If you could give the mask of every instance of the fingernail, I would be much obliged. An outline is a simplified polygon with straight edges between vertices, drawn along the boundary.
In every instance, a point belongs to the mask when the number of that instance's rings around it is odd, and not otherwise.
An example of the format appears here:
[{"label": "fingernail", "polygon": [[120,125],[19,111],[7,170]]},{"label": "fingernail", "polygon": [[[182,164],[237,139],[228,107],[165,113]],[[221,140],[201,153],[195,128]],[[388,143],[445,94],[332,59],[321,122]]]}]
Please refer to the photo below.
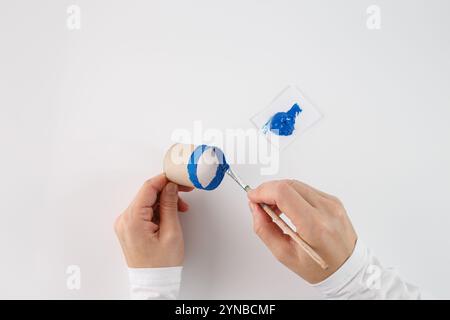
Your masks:
[{"label": "fingernail", "polygon": [[178,187],[175,183],[171,183],[171,182],[167,184],[166,189],[167,194],[172,195],[176,195],[178,191]]}]

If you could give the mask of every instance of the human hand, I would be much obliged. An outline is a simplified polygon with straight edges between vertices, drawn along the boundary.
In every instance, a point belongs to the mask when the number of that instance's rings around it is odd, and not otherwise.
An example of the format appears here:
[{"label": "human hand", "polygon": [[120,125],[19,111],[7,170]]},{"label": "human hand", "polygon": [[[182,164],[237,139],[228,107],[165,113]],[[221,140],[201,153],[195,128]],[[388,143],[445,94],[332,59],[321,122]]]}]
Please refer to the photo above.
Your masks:
[{"label": "human hand", "polygon": [[[347,259],[352,253],[356,243],[357,236],[342,204],[337,198],[313,188],[301,182],[294,180],[281,180],[267,182],[248,192],[249,203],[253,216],[253,223],[255,232],[279,261],[310,283],[317,283],[325,279],[336,271]],[[329,265],[328,269],[324,270],[313,260],[305,252],[290,236],[286,235],[256,203],[264,203],[271,206],[278,214],[284,213],[292,222],[296,228],[298,233]]]},{"label": "human hand", "polygon": [[191,191],[192,189],[169,182],[163,173],[146,181],[130,205],[122,214],[118,216],[114,224],[114,228],[122,248],[128,266],[134,268],[149,268],[181,266],[184,256],[184,244],[181,226],[179,221],[178,210],[184,212],[188,210],[188,205],[178,195],[178,191]]}]

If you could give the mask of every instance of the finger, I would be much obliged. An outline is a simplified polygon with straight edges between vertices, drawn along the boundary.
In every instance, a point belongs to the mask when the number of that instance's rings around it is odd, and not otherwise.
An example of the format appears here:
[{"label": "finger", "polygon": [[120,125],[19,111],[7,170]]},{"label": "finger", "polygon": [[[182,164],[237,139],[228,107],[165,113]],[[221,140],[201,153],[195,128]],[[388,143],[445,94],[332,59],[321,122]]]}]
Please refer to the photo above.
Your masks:
[{"label": "finger", "polygon": [[160,216],[160,231],[162,236],[167,233],[168,234],[172,234],[177,232],[181,232],[178,214],[178,185],[174,183],[170,182],[164,187],[161,193],[160,198],[159,214]]},{"label": "finger", "polygon": [[269,206],[272,210],[273,211],[278,215],[281,215],[282,213],[280,209],[275,205],[271,205]]},{"label": "finger", "polygon": [[132,228],[143,228],[151,233],[156,233],[159,228],[158,223],[159,225],[159,216],[158,212],[151,207],[144,207],[142,208],[135,208],[133,213],[134,219],[130,220]]},{"label": "finger", "polygon": [[[130,210],[130,218],[133,220],[141,220],[144,216],[146,220],[152,220],[154,211],[153,206],[157,203],[158,195],[167,183],[167,179],[163,173],[146,181],[141,188],[135,198],[132,204],[132,210]],[[145,210],[148,208],[153,210]],[[145,212],[145,214],[141,213]],[[150,214],[150,216],[147,215]]]},{"label": "finger", "polygon": [[153,222],[149,221],[145,221],[143,225],[143,229],[148,232],[152,234],[156,234],[158,232],[159,228],[159,226]]},{"label": "finger", "polygon": [[183,200],[179,195],[178,198],[178,210],[182,212],[184,212],[188,211],[189,207],[188,203]]},{"label": "finger", "polygon": [[281,260],[282,255],[287,252],[290,252],[292,244],[289,236],[283,233],[282,231],[261,208],[259,205],[250,202],[250,207],[252,212],[253,218],[253,227],[255,232],[277,259]]},{"label": "finger", "polygon": [[296,180],[291,180],[293,186],[296,191],[300,193],[300,189],[308,188],[319,195],[330,200],[333,200],[337,198],[334,196],[317,189],[303,182]]},{"label": "finger", "polygon": [[251,202],[258,203],[264,203],[270,205],[276,205],[279,209],[282,212],[289,218],[296,227],[299,232],[303,230],[308,230],[311,225],[312,227],[313,212],[314,208],[298,193],[294,189],[291,184],[284,180],[274,181],[264,183],[257,188],[249,191],[247,194]]},{"label": "finger", "polygon": [[142,207],[151,207],[156,203],[158,195],[164,187],[168,182],[167,178],[164,174],[160,174],[146,181],[141,188],[135,198],[134,202],[135,206]]},{"label": "finger", "polygon": [[194,188],[193,187],[178,185],[178,191],[181,192],[190,192],[194,190]]},{"label": "finger", "polygon": [[[282,214],[281,210],[275,205],[268,205],[272,211],[278,215],[278,216]],[[251,206],[251,202],[249,202],[250,211],[251,210],[252,210]]]},{"label": "finger", "polygon": [[320,203],[322,196],[315,190],[308,185],[296,180],[289,180],[289,182],[295,191],[301,195],[310,205],[317,208],[320,204]]},{"label": "finger", "polygon": [[[159,213],[158,215],[160,205],[159,198],[160,198],[158,195],[158,199],[157,201],[152,207],[153,210],[151,211],[155,214],[149,216],[151,217],[149,219],[147,214],[146,216],[146,220],[151,220],[155,222],[155,223],[159,223]],[[183,212],[185,212],[189,210],[189,204],[179,196],[178,197],[178,211]]]},{"label": "finger", "polygon": [[152,207],[144,207],[139,209],[139,214],[142,219],[142,220],[147,221],[152,221],[152,220],[154,217],[154,212]]}]

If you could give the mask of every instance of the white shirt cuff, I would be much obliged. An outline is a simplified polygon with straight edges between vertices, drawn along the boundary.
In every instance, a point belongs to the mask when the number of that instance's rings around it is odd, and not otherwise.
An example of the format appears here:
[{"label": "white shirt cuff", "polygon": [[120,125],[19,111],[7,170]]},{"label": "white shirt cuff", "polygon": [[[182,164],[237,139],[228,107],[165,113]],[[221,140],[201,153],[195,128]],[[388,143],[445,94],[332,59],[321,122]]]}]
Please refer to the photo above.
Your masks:
[{"label": "white shirt cuff", "polygon": [[355,247],[351,255],[337,271],[324,280],[316,284],[311,285],[316,288],[323,294],[326,296],[333,296],[343,288],[347,283],[351,282],[356,275],[363,269],[368,260],[368,253],[366,248],[358,239],[355,245]]},{"label": "white shirt cuff", "polygon": [[181,280],[182,266],[175,267],[153,268],[128,268],[130,287],[130,295],[131,299],[175,299],[178,297]]}]

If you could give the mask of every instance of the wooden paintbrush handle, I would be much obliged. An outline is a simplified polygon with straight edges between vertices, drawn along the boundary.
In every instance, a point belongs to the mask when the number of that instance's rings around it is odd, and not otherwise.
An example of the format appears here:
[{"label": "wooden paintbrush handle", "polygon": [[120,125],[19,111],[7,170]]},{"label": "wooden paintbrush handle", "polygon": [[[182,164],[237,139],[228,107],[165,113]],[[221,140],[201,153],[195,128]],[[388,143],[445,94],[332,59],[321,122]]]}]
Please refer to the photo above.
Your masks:
[{"label": "wooden paintbrush handle", "polygon": [[259,204],[262,209],[271,217],[273,221],[284,233],[289,235],[297,244],[301,246],[304,251],[317,263],[319,264],[321,268],[325,270],[329,267],[324,260],[312,249],[308,243],[307,243],[293,230],[266,204]]}]

